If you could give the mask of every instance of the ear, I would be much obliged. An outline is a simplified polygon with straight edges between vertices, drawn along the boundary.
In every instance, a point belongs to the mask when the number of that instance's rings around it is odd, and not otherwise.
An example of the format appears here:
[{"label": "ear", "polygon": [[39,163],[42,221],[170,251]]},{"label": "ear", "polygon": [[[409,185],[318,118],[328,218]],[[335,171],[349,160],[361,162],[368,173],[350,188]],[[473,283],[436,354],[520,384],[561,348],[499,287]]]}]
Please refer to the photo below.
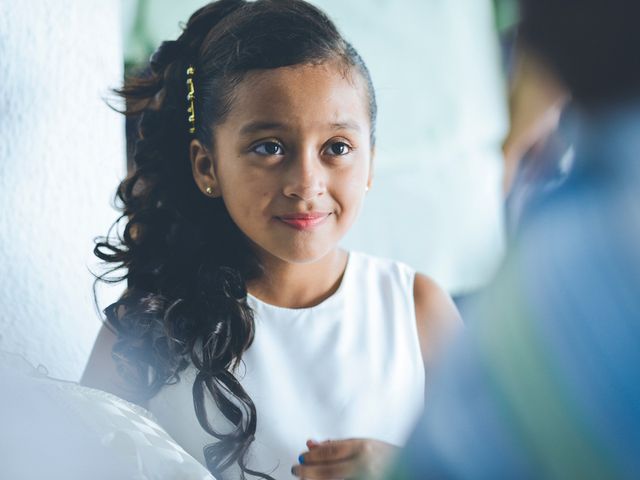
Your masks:
[{"label": "ear", "polygon": [[374,176],[374,162],[376,151],[375,146],[371,148],[371,152],[369,170],[366,187],[367,187],[367,192],[372,187]]},{"label": "ear", "polygon": [[198,187],[202,193],[211,198],[220,197],[221,193],[216,173],[214,158],[211,152],[198,140],[193,139],[190,144],[189,151],[193,177]]}]

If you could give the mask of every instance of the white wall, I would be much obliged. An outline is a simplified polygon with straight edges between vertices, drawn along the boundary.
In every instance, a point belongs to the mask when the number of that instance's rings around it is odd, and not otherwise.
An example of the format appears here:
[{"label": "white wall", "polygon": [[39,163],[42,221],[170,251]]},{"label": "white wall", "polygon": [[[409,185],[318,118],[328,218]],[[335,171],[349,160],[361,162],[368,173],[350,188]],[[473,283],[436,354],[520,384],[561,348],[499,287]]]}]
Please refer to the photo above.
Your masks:
[{"label": "white wall", "polygon": [[93,237],[104,233],[117,214],[110,206],[117,182],[124,173],[123,120],[107,108],[103,100],[110,88],[119,85],[122,75],[121,13],[119,0],[0,0],[0,266],[0,350],[23,354],[30,362],[43,364],[55,376],[77,380],[80,376],[100,324],[91,297],[92,278],[87,267],[96,262],[92,259]]}]

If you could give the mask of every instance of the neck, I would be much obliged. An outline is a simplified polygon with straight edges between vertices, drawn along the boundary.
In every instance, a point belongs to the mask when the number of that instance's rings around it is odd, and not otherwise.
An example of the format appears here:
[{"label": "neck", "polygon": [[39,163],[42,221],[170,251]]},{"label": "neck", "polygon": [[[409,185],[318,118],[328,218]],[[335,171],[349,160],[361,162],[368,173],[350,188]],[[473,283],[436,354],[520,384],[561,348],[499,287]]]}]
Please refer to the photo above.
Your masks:
[{"label": "neck", "polygon": [[333,294],[339,288],[346,266],[348,255],[344,250],[336,248],[315,262],[303,264],[290,263],[274,257],[265,255],[266,258],[261,258],[264,273],[261,277],[249,282],[247,286],[249,293],[266,303],[286,308],[307,308],[318,304]]}]

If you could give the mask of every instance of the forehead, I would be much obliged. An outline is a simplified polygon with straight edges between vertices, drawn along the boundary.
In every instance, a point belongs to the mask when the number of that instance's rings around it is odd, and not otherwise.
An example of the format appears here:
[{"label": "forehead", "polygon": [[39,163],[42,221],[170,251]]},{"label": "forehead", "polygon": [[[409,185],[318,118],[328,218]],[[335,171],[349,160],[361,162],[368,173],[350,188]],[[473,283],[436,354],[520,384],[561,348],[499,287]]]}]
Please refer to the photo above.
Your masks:
[{"label": "forehead", "polygon": [[308,125],[347,121],[369,125],[369,110],[366,85],[361,76],[352,68],[346,68],[339,62],[326,62],[321,64],[301,65],[249,72],[235,88],[234,97],[227,121],[233,123],[242,123],[258,120],[275,120]]}]

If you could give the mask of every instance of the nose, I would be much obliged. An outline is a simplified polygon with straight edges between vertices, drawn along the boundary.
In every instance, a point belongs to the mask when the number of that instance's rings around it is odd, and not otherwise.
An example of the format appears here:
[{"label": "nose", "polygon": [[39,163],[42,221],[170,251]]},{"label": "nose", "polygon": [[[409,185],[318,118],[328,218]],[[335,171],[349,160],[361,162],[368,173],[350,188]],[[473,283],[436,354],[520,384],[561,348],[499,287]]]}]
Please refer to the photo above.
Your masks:
[{"label": "nose", "polygon": [[325,168],[320,157],[312,151],[308,151],[299,155],[291,161],[285,174],[285,182],[283,192],[286,197],[308,201],[324,194],[326,190],[326,173]]}]

